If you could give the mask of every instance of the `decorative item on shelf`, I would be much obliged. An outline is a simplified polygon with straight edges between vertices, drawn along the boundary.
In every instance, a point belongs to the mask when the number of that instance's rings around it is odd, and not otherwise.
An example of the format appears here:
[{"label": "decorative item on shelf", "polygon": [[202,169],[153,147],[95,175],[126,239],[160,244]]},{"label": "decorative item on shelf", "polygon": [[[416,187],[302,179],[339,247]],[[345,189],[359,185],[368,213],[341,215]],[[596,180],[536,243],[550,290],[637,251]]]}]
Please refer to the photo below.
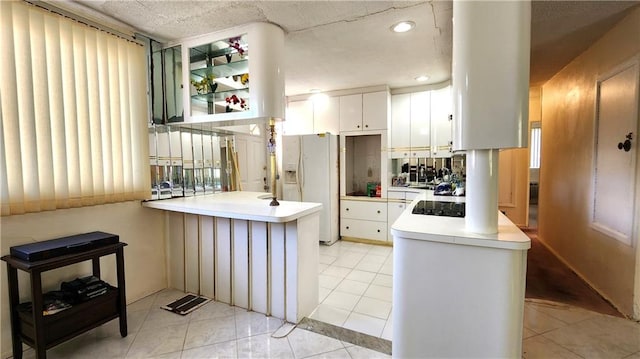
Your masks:
[{"label": "decorative item on shelf", "polygon": [[229,38],[228,42],[230,47],[234,48],[240,55],[240,56],[244,56],[245,51],[242,47],[239,42],[241,38],[240,36],[236,36],[238,37]]},{"label": "decorative item on shelf", "polygon": [[249,74],[247,73],[240,75],[232,75],[232,80],[238,82],[239,80],[242,85],[246,85],[249,81]]},{"label": "decorative item on shelf", "polygon": [[244,110],[248,110],[248,103],[242,98],[238,98],[237,95],[233,94],[233,95],[226,98],[225,100],[227,104],[226,108],[226,112],[231,112],[233,111],[230,105],[237,105],[239,104],[241,109]]},{"label": "decorative item on shelf", "polygon": [[209,74],[198,81],[191,79],[191,83],[195,88],[198,94],[202,94],[213,93],[216,91],[218,84],[215,80],[215,76],[213,74]]}]

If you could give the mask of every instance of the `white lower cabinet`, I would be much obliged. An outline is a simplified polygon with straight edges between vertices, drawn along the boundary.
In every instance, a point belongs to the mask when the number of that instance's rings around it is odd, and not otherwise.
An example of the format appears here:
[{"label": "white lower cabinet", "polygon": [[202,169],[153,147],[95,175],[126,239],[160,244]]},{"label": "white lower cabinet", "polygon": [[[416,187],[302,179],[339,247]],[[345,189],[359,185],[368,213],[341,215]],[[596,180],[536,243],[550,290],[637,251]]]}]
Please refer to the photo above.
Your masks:
[{"label": "white lower cabinet", "polygon": [[389,201],[387,205],[388,207],[387,211],[388,217],[388,227],[387,240],[392,243],[393,237],[391,233],[391,228],[393,224],[407,207],[407,204],[403,201]]},{"label": "white lower cabinet", "polygon": [[385,222],[362,220],[342,218],[341,221],[341,235],[343,236],[355,238],[382,241],[387,241],[387,223]]},{"label": "white lower cabinet", "polygon": [[344,237],[381,241],[386,242],[388,230],[387,225],[387,204],[386,199],[377,201],[373,200],[341,200],[340,207],[340,219],[341,223],[340,228],[340,235]]}]

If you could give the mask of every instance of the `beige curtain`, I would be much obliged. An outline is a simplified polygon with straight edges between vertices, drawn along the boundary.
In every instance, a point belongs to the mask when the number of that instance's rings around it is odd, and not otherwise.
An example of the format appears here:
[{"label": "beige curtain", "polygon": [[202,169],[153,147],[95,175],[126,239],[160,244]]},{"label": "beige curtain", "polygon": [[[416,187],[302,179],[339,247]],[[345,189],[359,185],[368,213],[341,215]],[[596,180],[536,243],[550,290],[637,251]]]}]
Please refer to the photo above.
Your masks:
[{"label": "beige curtain", "polygon": [[0,168],[1,212],[2,216],[147,198],[149,194],[148,146],[147,139],[146,57],[142,46],[19,1],[2,1],[0,5],[1,26],[0,43]]}]

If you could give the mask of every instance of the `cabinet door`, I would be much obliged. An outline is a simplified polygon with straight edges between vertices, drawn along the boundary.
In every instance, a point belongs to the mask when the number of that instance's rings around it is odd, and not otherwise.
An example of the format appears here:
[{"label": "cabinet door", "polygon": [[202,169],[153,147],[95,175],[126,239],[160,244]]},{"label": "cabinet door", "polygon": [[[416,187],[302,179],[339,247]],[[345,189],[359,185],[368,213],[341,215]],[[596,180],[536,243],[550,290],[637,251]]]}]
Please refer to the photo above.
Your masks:
[{"label": "cabinet door", "polygon": [[411,144],[410,140],[411,128],[411,107],[410,102],[411,94],[401,94],[391,96],[391,124],[390,128],[391,132],[390,139],[390,150],[392,158],[408,158],[410,154],[410,150]]},{"label": "cabinet door", "polygon": [[313,134],[313,102],[306,100],[304,101],[292,101],[287,104],[285,120],[282,127],[283,135],[292,135]]},{"label": "cabinet door", "polygon": [[324,100],[314,101],[313,112],[313,126],[314,133],[324,133],[328,132],[334,134],[338,134],[340,129],[339,122],[339,97],[329,97]]},{"label": "cabinet door", "polygon": [[389,93],[385,90],[380,92],[368,93],[362,95],[362,116],[363,130],[386,130],[387,128],[389,117]]},{"label": "cabinet door", "polygon": [[339,114],[340,132],[354,131],[358,131],[362,130],[362,118],[363,114],[362,109],[362,94],[354,94],[356,95],[340,96],[339,101]]},{"label": "cabinet door", "polygon": [[386,241],[387,237],[387,222],[381,222],[364,220],[350,219],[341,219],[341,226],[340,235],[348,237],[381,241]]},{"label": "cabinet door", "polygon": [[388,215],[388,241],[393,241],[393,237],[391,233],[391,228],[393,224],[399,217],[406,208],[406,204],[403,202],[389,202],[387,211]]},{"label": "cabinet door", "polygon": [[343,200],[341,203],[341,218],[361,219],[365,220],[386,222],[387,218],[387,209],[386,202],[358,201]]},{"label": "cabinet door", "polygon": [[411,157],[424,157],[429,156],[429,152],[431,144],[430,113],[431,101],[430,92],[425,91],[425,92],[411,93],[411,127],[410,131],[411,135]]},{"label": "cabinet door", "polygon": [[431,92],[432,103],[431,110],[431,143],[434,148],[434,157],[451,157],[452,126],[452,122],[449,117],[452,113],[452,98],[451,87],[447,87],[442,89],[436,90]]}]

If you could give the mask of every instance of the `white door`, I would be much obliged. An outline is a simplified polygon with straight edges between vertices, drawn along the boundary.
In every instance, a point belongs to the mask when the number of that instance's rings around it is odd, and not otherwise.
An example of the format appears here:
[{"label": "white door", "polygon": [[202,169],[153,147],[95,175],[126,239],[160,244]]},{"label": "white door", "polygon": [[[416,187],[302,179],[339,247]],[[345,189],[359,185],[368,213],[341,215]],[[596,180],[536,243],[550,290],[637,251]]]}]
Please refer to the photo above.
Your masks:
[{"label": "white door", "polygon": [[[622,67],[617,71],[601,79],[598,83],[598,111],[595,153],[595,185],[594,208],[592,221],[595,228],[621,241],[626,244],[631,245],[634,214],[636,159],[638,151],[638,100],[639,66],[637,61]],[[625,148],[626,140],[630,146]]]}]

